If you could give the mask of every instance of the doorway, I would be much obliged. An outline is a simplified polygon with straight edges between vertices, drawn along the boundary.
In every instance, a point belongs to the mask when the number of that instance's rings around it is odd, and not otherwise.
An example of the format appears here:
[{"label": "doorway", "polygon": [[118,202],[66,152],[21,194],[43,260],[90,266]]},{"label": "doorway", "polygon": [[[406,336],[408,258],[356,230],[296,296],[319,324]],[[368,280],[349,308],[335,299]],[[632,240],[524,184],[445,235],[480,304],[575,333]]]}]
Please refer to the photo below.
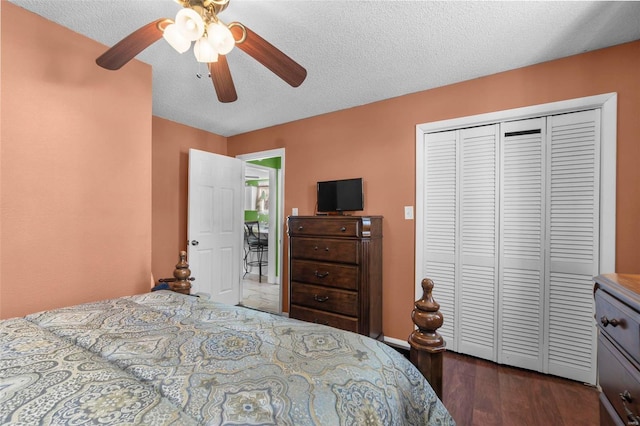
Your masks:
[{"label": "doorway", "polygon": [[245,162],[245,207],[243,220],[249,223],[257,222],[263,238],[268,240],[267,248],[262,255],[264,265],[260,275],[260,268],[256,264],[256,253],[250,251],[246,239],[244,253],[246,262],[242,263],[240,290],[240,303],[245,306],[259,310],[277,314],[282,314],[282,262],[283,250],[282,246],[284,221],[284,149],[271,150],[240,155],[235,157]]}]

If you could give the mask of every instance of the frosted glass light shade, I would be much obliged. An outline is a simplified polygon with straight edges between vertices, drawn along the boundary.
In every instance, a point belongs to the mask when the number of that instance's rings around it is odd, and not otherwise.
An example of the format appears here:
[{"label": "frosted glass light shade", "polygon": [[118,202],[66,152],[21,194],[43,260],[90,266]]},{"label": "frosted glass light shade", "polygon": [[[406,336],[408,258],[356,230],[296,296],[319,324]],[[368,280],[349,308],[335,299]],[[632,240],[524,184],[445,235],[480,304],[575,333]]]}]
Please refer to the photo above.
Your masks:
[{"label": "frosted glass light shade", "polygon": [[209,41],[214,47],[219,54],[225,55],[231,51],[235,45],[235,41],[231,32],[228,27],[223,24],[218,22],[219,23],[212,23],[207,26],[207,36]]},{"label": "frosted glass light shade", "polygon": [[169,24],[164,30],[163,34],[163,38],[179,53],[183,53],[188,50],[192,43],[182,35],[176,24]]},{"label": "frosted glass light shade", "polygon": [[198,40],[204,34],[205,24],[202,18],[195,10],[188,8],[183,8],[177,13],[175,23],[177,27],[185,38],[190,41]]},{"label": "frosted glass light shade", "polygon": [[202,36],[194,45],[194,54],[198,62],[202,62],[207,63],[217,62],[218,58],[218,53],[208,40],[208,39]]}]

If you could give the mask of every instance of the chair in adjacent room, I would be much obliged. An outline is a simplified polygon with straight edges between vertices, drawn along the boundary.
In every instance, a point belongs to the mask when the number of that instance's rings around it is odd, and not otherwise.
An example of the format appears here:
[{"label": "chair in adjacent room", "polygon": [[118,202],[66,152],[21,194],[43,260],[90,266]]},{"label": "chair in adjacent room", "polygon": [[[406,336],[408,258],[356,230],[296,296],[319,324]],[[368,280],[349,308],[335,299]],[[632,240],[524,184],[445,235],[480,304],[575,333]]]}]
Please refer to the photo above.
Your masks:
[{"label": "chair in adjacent room", "polygon": [[245,275],[248,273],[251,267],[258,267],[259,275],[259,282],[261,282],[262,272],[263,266],[267,266],[268,252],[268,235],[260,230],[260,221],[247,221],[245,224]]}]

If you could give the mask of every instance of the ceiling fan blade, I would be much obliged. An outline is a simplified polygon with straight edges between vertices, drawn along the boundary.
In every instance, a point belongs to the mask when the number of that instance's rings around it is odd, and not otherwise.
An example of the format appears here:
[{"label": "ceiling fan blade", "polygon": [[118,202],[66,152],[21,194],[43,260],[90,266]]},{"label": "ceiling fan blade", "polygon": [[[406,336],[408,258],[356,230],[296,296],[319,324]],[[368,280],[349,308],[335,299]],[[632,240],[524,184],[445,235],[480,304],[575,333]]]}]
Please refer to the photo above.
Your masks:
[{"label": "ceiling fan blade", "polygon": [[209,63],[209,68],[214,87],[219,101],[225,103],[234,102],[237,98],[237,94],[235,88],[226,57],[223,55],[218,55],[218,62]]},{"label": "ceiling fan blade", "polygon": [[292,86],[297,87],[305,80],[307,73],[306,69],[294,61],[288,56],[254,32],[249,29],[240,23],[235,22],[228,25],[236,41],[237,47],[251,56],[286,82]]},{"label": "ceiling fan blade", "polygon": [[172,22],[170,19],[162,18],[145,25],[138,29],[120,41],[96,59],[96,63],[103,68],[111,70],[116,70],[120,68],[136,56],[143,50],[161,38],[165,27]]}]

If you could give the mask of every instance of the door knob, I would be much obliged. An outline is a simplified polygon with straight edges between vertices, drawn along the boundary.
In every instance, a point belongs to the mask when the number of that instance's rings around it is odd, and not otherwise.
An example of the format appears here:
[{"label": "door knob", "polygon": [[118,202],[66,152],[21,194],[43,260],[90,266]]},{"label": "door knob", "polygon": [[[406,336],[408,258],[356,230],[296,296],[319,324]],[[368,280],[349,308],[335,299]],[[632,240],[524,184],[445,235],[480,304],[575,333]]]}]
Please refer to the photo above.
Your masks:
[{"label": "door knob", "polygon": [[191,245],[196,246],[200,243],[196,240],[192,240],[191,243]]}]

